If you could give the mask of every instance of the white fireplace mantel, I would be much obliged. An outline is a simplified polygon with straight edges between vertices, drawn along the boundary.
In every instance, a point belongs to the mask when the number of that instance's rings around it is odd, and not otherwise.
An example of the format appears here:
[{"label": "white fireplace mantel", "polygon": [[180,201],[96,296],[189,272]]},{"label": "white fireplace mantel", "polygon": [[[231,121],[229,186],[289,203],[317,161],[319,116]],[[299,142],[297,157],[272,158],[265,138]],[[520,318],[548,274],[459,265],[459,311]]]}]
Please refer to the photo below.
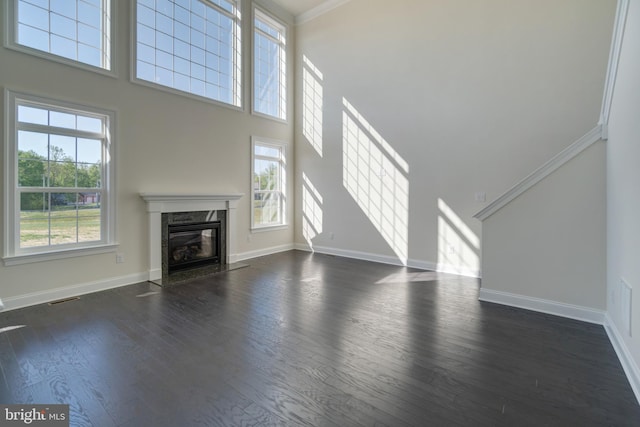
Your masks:
[{"label": "white fireplace mantel", "polygon": [[149,280],[157,280],[162,278],[162,265],[161,240],[162,236],[161,223],[161,217],[162,213],[197,211],[222,210],[227,211],[227,227],[226,234],[227,262],[232,263],[236,261],[236,210],[239,199],[245,195],[241,193],[227,194],[160,193],[146,193],[140,193],[141,198],[146,202],[147,210],[149,217],[149,251],[150,257]]}]

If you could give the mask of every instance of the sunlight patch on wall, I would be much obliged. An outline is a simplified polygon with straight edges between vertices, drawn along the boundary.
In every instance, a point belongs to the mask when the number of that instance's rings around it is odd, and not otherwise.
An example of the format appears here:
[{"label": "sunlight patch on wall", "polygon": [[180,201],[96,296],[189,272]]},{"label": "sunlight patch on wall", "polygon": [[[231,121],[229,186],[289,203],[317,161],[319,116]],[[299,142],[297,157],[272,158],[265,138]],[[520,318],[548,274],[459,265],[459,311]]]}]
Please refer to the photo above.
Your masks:
[{"label": "sunlight patch on wall", "polygon": [[445,201],[439,198],[438,203],[438,268],[439,270],[457,274],[477,276],[480,271],[480,261],[479,256],[480,240],[477,236],[452,209]]},{"label": "sunlight patch on wall", "polygon": [[403,264],[406,265],[408,257],[408,245],[409,165],[356,109],[343,97],[343,184],[360,207]]},{"label": "sunlight patch on wall", "polygon": [[303,135],[320,156],[322,157],[322,146],[323,104],[323,87],[322,85],[323,75],[307,57],[303,54]]},{"label": "sunlight patch on wall", "polygon": [[321,233],[322,233],[323,219],[323,213],[322,209],[323,199],[321,195],[304,172],[303,174],[302,215],[303,222],[302,227],[303,237],[311,248],[313,248],[313,244],[312,239]]}]

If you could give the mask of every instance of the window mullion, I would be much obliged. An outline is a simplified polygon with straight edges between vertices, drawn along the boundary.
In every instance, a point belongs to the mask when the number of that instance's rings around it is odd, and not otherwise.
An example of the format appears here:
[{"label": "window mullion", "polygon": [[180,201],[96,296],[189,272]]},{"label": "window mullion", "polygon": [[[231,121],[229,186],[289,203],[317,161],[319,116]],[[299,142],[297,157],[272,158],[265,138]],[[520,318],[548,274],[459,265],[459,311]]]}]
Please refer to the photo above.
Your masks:
[{"label": "window mullion", "polygon": [[85,131],[74,129],[57,127],[23,122],[18,122],[16,126],[17,130],[54,134],[56,135],[90,139],[104,139],[105,135],[102,133],[98,133]]}]

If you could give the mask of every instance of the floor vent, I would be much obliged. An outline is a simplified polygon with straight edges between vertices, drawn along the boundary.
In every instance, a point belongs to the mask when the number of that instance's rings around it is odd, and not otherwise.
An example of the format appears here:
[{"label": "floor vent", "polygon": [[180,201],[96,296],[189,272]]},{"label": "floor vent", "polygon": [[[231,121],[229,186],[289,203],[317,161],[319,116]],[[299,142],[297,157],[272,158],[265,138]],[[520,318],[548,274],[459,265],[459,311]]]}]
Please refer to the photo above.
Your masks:
[{"label": "floor vent", "polygon": [[72,301],[78,300],[81,298],[79,297],[69,297],[71,298],[62,299],[55,301],[49,302],[48,305],[53,306],[51,305],[56,305]]}]

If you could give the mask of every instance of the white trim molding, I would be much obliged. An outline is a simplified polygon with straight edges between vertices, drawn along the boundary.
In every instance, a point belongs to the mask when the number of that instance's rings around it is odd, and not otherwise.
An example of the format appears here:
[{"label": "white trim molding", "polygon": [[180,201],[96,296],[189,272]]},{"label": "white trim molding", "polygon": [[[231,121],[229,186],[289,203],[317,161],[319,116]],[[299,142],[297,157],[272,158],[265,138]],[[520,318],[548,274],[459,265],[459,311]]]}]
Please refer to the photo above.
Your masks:
[{"label": "white trim molding", "polygon": [[147,273],[137,273],[128,275],[75,285],[62,287],[10,297],[4,298],[4,310],[12,310],[72,297],[101,291],[147,281]]},{"label": "white trim molding", "polygon": [[192,194],[182,193],[178,194],[172,193],[140,193],[140,197],[146,202],[149,216],[149,273],[147,279],[152,281],[162,279],[161,226],[161,213],[218,210],[227,210],[227,263],[237,262],[236,245],[236,229],[237,217],[236,212],[239,199],[245,194],[240,193],[234,194]]},{"label": "white trim molding", "polygon": [[605,311],[588,307],[580,306],[516,294],[481,288],[479,294],[479,301],[494,303],[549,314],[600,325],[604,324],[605,316]]},{"label": "white trim molding", "polygon": [[352,0],[327,0],[317,6],[306,12],[302,13],[295,18],[295,24],[298,25],[305,23],[314,19],[342,5],[347,3]]},{"label": "white trim molding", "polygon": [[[5,106],[5,130],[4,167],[4,228],[3,263],[7,266],[67,258],[76,256],[97,254],[112,251],[117,247],[116,219],[116,183],[117,135],[117,111],[61,100],[4,88]],[[18,167],[19,147],[18,133],[21,131],[39,132],[46,135],[55,133],[77,138],[88,138],[100,142],[101,158],[99,162],[101,185],[86,187],[76,185],[68,187],[53,187],[43,179],[42,185],[19,186]],[[55,188],[60,192],[70,194],[86,191],[99,194],[100,235],[96,241],[83,242],[77,237],[75,242],[57,243],[48,242],[39,246],[23,247],[20,240],[21,234],[20,229],[21,195],[28,192],[53,193]],[[49,112],[53,111],[79,115],[100,121],[101,130],[60,128],[50,124],[32,123],[20,120],[18,113],[19,107],[29,107]]]},{"label": "white trim molding", "polygon": [[312,247],[305,243],[297,243],[294,248],[298,250],[361,260],[399,266],[403,266],[442,273],[446,273],[475,278],[480,278],[480,272],[453,265],[438,263],[413,259],[408,259],[406,264],[396,257],[365,252],[350,250],[321,246],[314,246]]},{"label": "white trim molding", "polygon": [[605,330],[616,353],[634,393],[639,404],[640,402],[640,370],[624,341],[614,322],[609,315],[609,312],[605,316],[604,326]]},{"label": "white trim molding", "polygon": [[598,124],[602,126],[602,139],[608,139],[608,126],[613,98],[614,89],[617,77],[617,72],[622,44],[626,23],[629,6],[629,0],[618,0],[610,51],[601,110],[600,117]]},{"label": "white trim molding", "polygon": [[[351,250],[320,246],[315,245],[312,247],[305,243],[296,243],[296,249],[304,251],[349,258],[380,263],[401,266],[406,265],[400,260],[397,257],[364,252]],[[425,269],[434,270],[436,266],[432,264],[416,267]]]},{"label": "white trim molding", "polygon": [[259,257],[275,254],[288,251],[295,249],[295,245],[291,244],[286,244],[262,249],[239,253],[236,258],[236,262],[244,261]]},{"label": "white trim molding", "polygon": [[480,211],[473,216],[483,222],[489,217],[552,173],[571,160],[587,148],[598,141],[602,140],[602,125],[597,125],[596,127],[570,145],[521,181],[500,196]]}]

